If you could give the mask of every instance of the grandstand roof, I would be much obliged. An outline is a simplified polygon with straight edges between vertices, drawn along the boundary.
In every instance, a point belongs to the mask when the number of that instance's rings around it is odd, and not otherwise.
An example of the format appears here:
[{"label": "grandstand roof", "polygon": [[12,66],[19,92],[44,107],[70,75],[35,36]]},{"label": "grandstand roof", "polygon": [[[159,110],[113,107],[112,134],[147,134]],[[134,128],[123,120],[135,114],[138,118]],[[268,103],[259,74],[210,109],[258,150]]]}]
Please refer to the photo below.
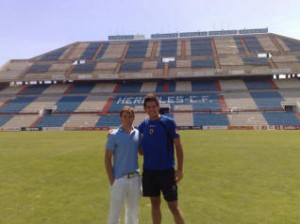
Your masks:
[{"label": "grandstand roof", "polygon": [[[176,79],[210,77],[255,76],[279,74],[300,74],[300,41],[287,37],[270,33],[254,34],[223,36],[212,36],[202,37],[138,40],[77,42],[29,59],[19,60],[10,60],[0,69],[0,82],[27,81],[41,81],[92,80],[118,80],[141,79]],[[164,64],[165,59],[170,62]]]}]

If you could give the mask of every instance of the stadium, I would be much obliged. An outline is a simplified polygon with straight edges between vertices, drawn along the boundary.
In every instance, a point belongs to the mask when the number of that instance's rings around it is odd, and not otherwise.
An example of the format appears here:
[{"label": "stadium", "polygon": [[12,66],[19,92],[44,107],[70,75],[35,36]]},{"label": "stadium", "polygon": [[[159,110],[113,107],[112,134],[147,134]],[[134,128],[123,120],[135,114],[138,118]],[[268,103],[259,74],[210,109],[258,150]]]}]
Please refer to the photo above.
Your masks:
[{"label": "stadium", "polygon": [[150,40],[141,35],[110,36],[108,41],[73,43],[27,60],[11,60],[1,68],[0,78],[1,84],[0,98],[1,130],[16,130],[29,128],[97,129],[119,126],[118,113],[123,105],[133,106],[137,112],[136,125],[144,118],[142,99],[147,92],[154,92],[159,96],[169,115],[174,117],[181,128],[212,129],[216,128],[227,129],[244,128],[251,129],[296,128],[300,126],[299,83],[300,55],[300,41],[268,32],[268,29],[245,29],[235,30],[158,34],[152,34]]},{"label": "stadium", "polygon": [[[143,97],[151,91],[159,97],[163,113],[174,118],[181,131],[185,153],[185,177],[181,184],[181,205],[188,223],[297,223],[300,219],[299,212],[299,140],[297,131],[288,131],[300,129],[300,41],[279,34],[269,33],[267,28],[248,29],[196,32],[152,34],[150,38],[140,35],[125,35],[109,36],[107,40],[72,43],[29,59],[11,60],[2,66],[0,72],[0,108],[1,172],[1,186],[0,223],[104,223],[108,209],[108,195],[107,179],[103,170],[103,152],[107,131],[120,125],[119,110],[126,105],[133,107],[136,112],[134,126],[144,120]],[[150,223],[149,201],[142,199],[140,220],[142,224]],[[164,207],[166,223],[172,223],[168,208]]]}]

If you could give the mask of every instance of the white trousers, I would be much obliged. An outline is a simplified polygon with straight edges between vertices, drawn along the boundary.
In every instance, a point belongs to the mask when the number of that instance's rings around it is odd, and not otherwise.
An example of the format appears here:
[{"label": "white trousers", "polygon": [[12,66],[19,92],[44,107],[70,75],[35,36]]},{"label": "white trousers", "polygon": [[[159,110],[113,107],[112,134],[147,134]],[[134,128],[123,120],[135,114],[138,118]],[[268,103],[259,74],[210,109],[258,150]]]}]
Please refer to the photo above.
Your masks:
[{"label": "white trousers", "polygon": [[139,201],[141,193],[141,183],[140,178],[141,177],[137,176],[129,179],[127,178],[120,178],[116,179],[111,187],[110,196],[110,210],[108,220],[108,224],[120,224],[120,218],[124,202],[125,200],[125,224],[138,224]]}]

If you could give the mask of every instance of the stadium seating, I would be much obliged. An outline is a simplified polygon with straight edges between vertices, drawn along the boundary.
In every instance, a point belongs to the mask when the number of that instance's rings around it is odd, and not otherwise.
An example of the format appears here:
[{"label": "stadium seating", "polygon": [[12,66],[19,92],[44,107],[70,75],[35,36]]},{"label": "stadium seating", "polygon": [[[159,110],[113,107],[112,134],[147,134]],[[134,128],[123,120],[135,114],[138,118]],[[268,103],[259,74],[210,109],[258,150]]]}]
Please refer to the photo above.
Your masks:
[{"label": "stadium seating", "polygon": [[72,87],[68,93],[73,94],[71,93],[76,94],[74,93],[78,94],[81,94],[90,93],[93,88],[94,88],[95,84],[96,83],[90,82],[80,82],[82,83],[78,84],[75,83]]},{"label": "stadium seating", "polygon": [[147,51],[148,45],[148,41],[132,41],[130,44],[130,45],[126,54],[125,58],[145,58],[146,53]]},{"label": "stadium seating", "polygon": [[94,57],[98,50],[100,46],[100,42],[91,42],[87,47],[81,56],[80,59],[92,59]]},{"label": "stadium seating", "polygon": [[51,94],[62,94],[69,88],[69,84],[51,84],[53,85],[48,85],[48,86],[43,92],[44,95]]},{"label": "stadium seating", "polygon": [[281,103],[283,99],[281,95],[278,92],[274,91],[270,92],[250,92],[251,95],[255,101],[260,111],[268,110],[282,110],[282,108]]},{"label": "stadium seating", "polygon": [[105,105],[108,100],[109,96],[104,96],[92,95],[88,95],[85,100],[81,103],[75,111],[78,112],[87,112],[91,113],[95,112],[99,112],[103,109]]},{"label": "stadium seating", "polygon": [[275,125],[292,126],[300,126],[300,121],[295,115],[295,113],[289,112],[264,112],[263,114],[269,125]]},{"label": "stadium seating", "polygon": [[255,126],[268,125],[268,124],[263,115],[261,112],[235,112],[227,115],[230,125],[237,126]]},{"label": "stadium seating", "polygon": [[6,128],[10,128],[14,129],[15,128],[26,127],[30,127],[33,122],[37,119],[38,115],[16,115],[18,116],[14,116],[7,122],[1,127]]},{"label": "stadium seating", "polygon": [[86,96],[63,96],[56,104],[57,107],[56,112],[65,112],[67,113],[74,112],[78,107],[86,98]]},{"label": "stadium seating", "polygon": [[141,71],[142,69],[142,64],[144,63],[140,62],[128,62],[124,63],[121,65],[120,72],[134,72]]},{"label": "stadium seating", "polygon": [[240,36],[234,36],[235,43],[240,54],[241,53],[245,53],[245,50],[241,42]]},{"label": "stadium seating", "polygon": [[192,91],[216,91],[215,81],[213,80],[194,80],[196,81],[192,81]]},{"label": "stadium seating", "polygon": [[106,42],[104,43],[103,44],[103,45],[99,53],[98,54],[97,58],[98,60],[102,59],[103,56],[105,52],[109,45],[109,44],[110,43]]},{"label": "stadium seating", "polygon": [[227,107],[229,111],[242,111],[255,110],[259,110],[254,100],[250,94],[249,92],[224,92],[223,94]]},{"label": "stadium seating", "polygon": [[13,118],[13,116],[8,116],[0,115],[0,127],[4,125],[6,125],[4,124]]},{"label": "stadium seating", "polygon": [[79,64],[75,65],[74,66],[72,70],[72,73],[92,73],[94,70],[96,66],[96,63],[87,63],[83,64]]},{"label": "stadium seating", "polygon": [[300,46],[299,41],[292,39],[285,38],[281,40],[288,46],[288,47],[290,51],[300,51]]},{"label": "stadium seating", "polygon": [[111,114],[113,115],[101,116],[99,119],[96,124],[96,127],[118,127],[121,123],[120,119],[119,114]]},{"label": "stadium seating", "polygon": [[256,36],[245,36],[243,37],[245,40],[249,50],[252,52],[264,52],[264,50],[257,38]]},{"label": "stadium seating", "polygon": [[140,92],[142,84],[141,82],[124,82],[124,84],[123,82],[118,90],[118,93],[136,93]]},{"label": "stadium seating", "polygon": [[226,114],[222,114],[206,113],[194,113],[193,116],[194,122],[194,126],[225,126],[229,125],[229,122]]},{"label": "stadium seating", "polygon": [[193,113],[192,112],[184,113],[180,113],[176,112],[178,113],[174,113],[174,117],[173,117],[175,120],[177,125],[180,126],[190,126],[190,127],[194,126],[193,115]]},{"label": "stadium seating", "polygon": [[218,54],[237,54],[239,51],[237,47],[234,38],[230,36],[231,37],[214,37],[214,42],[215,40],[216,47]]},{"label": "stadium seating", "polygon": [[244,57],[243,60],[245,65],[260,66],[268,66],[268,62],[266,58],[249,57]]},{"label": "stadium seating", "polygon": [[32,113],[39,113],[44,109],[51,109],[55,110],[56,104],[56,102],[60,100],[62,96],[60,95],[41,95],[38,97],[22,110],[23,112]]},{"label": "stadium seating", "polygon": [[73,114],[75,115],[70,115],[69,119],[65,122],[64,126],[67,127],[95,127],[96,123],[99,118],[100,117],[94,114]]},{"label": "stadium seating", "polygon": [[192,39],[191,42],[191,52],[192,56],[203,55],[211,55],[213,54],[210,42],[211,40],[208,38],[198,38],[196,39]]},{"label": "stadium seating", "polygon": [[167,57],[177,56],[177,41],[176,39],[172,40],[172,39],[170,40],[161,40],[160,55],[160,56]]},{"label": "stadium seating", "polygon": [[37,98],[35,97],[17,97],[11,101],[7,104],[0,108],[0,113],[19,113],[27,106],[33,101]]},{"label": "stadium seating", "polygon": [[56,50],[52,51],[41,56],[40,59],[42,61],[55,61],[60,59],[68,48],[69,47],[63,47],[61,48],[60,48]]},{"label": "stadium seating", "polygon": [[[132,40],[76,42],[41,55],[25,60],[11,60],[0,68],[0,129],[17,129],[21,127],[48,127],[87,128],[116,127],[120,125],[119,112],[124,105],[133,107],[136,112],[135,127],[146,118],[143,103],[145,94],[151,92],[156,93],[162,105],[171,109],[167,115],[176,119],[178,125],[186,127],[201,126],[246,126],[284,126],[298,125],[300,117],[299,113],[300,93],[300,41],[279,35],[268,33],[253,34],[254,30],[239,30],[231,36],[222,31],[207,33],[199,33],[199,38],[194,35],[198,33],[188,33],[184,36],[169,38],[164,36],[147,40],[140,37]],[[292,106],[285,108],[285,103]],[[287,78],[282,80],[283,75]]]},{"label": "stadium seating", "polygon": [[23,95],[42,94],[43,92],[44,91],[45,91],[48,86],[44,85],[30,85],[29,87],[24,90],[21,94]]},{"label": "stadium seating", "polygon": [[192,60],[192,66],[190,66],[194,69],[199,69],[214,68],[215,66],[214,60],[212,59],[200,59],[196,60]]},{"label": "stadium seating", "polygon": [[244,81],[246,85],[249,90],[254,90],[263,89],[268,90],[273,89],[273,87],[271,83],[271,80],[269,79],[262,79],[258,80],[252,79],[244,79]]},{"label": "stadium seating", "polygon": [[33,64],[29,69],[27,72],[28,73],[40,73],[47,72],[51,66],[51,64]]},{"label": "stadium seating", "polygon": [[64,114],[60,114],[62,115],[47,115],[43,116],[43,118],[34,126],[37,127],[62,127],[69,117],[71,115]]}]

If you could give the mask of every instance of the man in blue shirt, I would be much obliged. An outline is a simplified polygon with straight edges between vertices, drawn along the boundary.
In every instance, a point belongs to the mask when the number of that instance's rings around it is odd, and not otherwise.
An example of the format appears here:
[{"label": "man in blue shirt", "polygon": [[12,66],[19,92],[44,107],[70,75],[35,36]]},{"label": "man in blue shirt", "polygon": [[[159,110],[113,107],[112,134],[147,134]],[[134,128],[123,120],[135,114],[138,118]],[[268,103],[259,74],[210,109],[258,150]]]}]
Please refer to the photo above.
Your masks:
[{"label": "man in blue shirt", "polygon": [[126,205],[125,220],[126,224],[138,224],[138,216],[140,193],[140,182],[138,162],[138,153],[141,143],[141,136],[138,130],[132,126],[134,118],[134,110],[130,107],[126,106],[122,108],[120,113],[121,123],[122,123],[120,127],[110,132],[108,138],[106,145],[105,160],[105,165],[107,174],[111,188],[110,207],[108,222],[108,224],[118,224],[119,222],[124,200]]},{"label": "man in blue shirt", "polygon": [[[161,191],[164,197],[167,202],[170,210],[173,215],[176,224],[184,224],[184,219],[181,211],[178,205],[178,197],[177,183],[183,178],[183,150],[175,121],[170,118],[159,114],[159,110],[160,108],[158,98],[153,94],[148,94],[144,100],[144,109],[148,116],[150,117],[141,123],[138,128],[143,137],[142,144],[144,158],[143,169],[143,176],[142,180],[143,188],[143,196],[150,197],[152,209],[152,218],[153,224],[160,224],[162,219],[160,205],[161,203],[160,196]],[[175,171],[174,150],[174,144],[175,148],[177,161],[177,167]]]}]

